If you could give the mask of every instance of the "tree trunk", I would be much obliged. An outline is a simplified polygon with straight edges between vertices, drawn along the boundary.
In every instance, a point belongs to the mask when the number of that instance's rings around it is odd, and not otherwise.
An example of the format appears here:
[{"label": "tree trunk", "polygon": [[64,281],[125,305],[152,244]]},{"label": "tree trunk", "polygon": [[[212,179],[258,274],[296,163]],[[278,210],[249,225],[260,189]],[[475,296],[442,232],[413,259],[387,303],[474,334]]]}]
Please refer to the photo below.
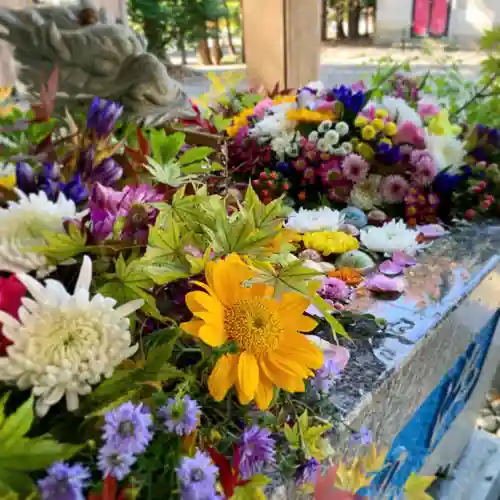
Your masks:
[{"label": "tree trunk", "polygon": [[242,0],[240,0],[239,16],[237,16],[237,22],[239,23],[241,40],[242,60],[243,64],[244,63],[246,62],[245,47],[244,26],[244,23],[242,22],[243,10],[243,5]]},{"label": "tree trunk", "polygon": [[321,41],[324,41],[323,42],[328,40],[328,6],[329,0],[322,0],[322,10],[321,31]]},{"label": "tree trunk", "polygon": [[225,18],[225,22],[227,31],[228,47],[229,52],[232,56],[236,55],[236,50],[234,45],[232,33],[231,28],[231,14],[229,8],[227,4],[227,0],[223,0],[223,4],[225,8],[227,11],[227,15]]},{"label": "tree trunk", "polygon": [[155,55],[161,59],[165,59],[165,47],[163,41],[162,32],[157,23],[153,20],[149,19],[145,19],[143,24],[144,34],[147,40],[148,44],[148,50]]},{"label": "tree trunk", "polygon": [[178,42],[178,49],[181,55],[181,61],[182,65],[186,65],[187,63],[187,54],[185,40],[184,33],[180,32],[182,33],[179,33]]},{"label": "tree trunk", "polygon": [[211,59],[210,50],[207,38],[204,38],[199,42],[198,53],[200,60],[203,65],[211,65],[213,64]]},{"label": "tree trunk", "polygon": [[359,0],[350,0],[349,4],[348,21],[348,36],[351,40],[359,38],[359,26],[360,22],[361,8]]},{"label": "tree trunk", "polygon": [[337,40],[343,40],[347,38],[344,28],[345,6],[345,0],[337,0],[335,10],[336,8],[336,36]]},{"label": "tree trunk", "polygon": [[219,20],[216,20],[215,23],[214,36],[213,40],[214,42],[212,48],[212,59],[216,65],[220,65],[223,57],[223,52],[220,43],[220,29]]}]

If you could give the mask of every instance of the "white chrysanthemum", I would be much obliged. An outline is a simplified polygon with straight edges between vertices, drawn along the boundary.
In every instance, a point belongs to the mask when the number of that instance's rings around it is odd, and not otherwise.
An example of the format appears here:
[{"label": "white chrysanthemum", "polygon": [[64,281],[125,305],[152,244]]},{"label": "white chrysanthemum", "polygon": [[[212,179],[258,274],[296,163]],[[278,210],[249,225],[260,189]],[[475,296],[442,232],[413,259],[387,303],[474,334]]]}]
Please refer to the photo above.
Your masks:
[{"label": "white chrysanthemum", "polygon": [[359,183],[355,184],[350,194],[350,203],[354,206],[366,211],[370,210],[382,204],[382,200],[379,189],[382,178],[382,176],[374,174],[370,174],[367,179]]},{"label": "white chrysanthemum", "polygon": [[270,109],[264,118],[251,127],[249,131],[249,135],[256,138],[267,137],[275,137],[280,134],[293,128],[293,122],[286,119],[287,112],[291,109],[296,108],[296,103],[291,103],[285,102],[270,108]]},{"label": "white chrysanthemum", "polygon": [[449,168],[449,172],[453,172],[464,164],[464,159],[466,155],[466,151],[463,141],[454,136],[448,135],[431,135],[426,132],[425,137],[425,141],[426,147],[433,159],[439,171]]},{"label": "white chrysanthemum", "polygon": [[112,375],[117,365],[135,353],[137,345],[131,346],[131,336],[127,316],[141,307],[143,300],[135,300],[116,308],[117,301],[97,293],[91,298],[89,292],[92,276],[92,264],[89,256],[85,255],[73,295],[69,293],[59,281],[46,280],[44,285],[27,274],[18,274],[18,279],[24,284],[33,298],[23,298],[18,321],[0,310],[0,320],[3,324],[3,334],[14,343],[7,348],[7,356],[0,358],[0,380],[9,383],[16,383],[21,390],[30,388],[37,398],[36,411],[39,416],[45,415],[51,407],[65,397],[68,410],[73,411],[79,407],[79,396],[90,393],[93,385]]},{"label": "white chrysanthemum", "polygon": [[411,122],[420,127],[422,127],[422,120],[419,114],[412,108],[408,105],[406,101],[400,98],[384,96],[380,102],[375,102],[370,101],[367,105],[367,108],[374,104],[377,108],[384,109],[388,112],[390,117],[399,125],[407,121]]},{"label": "white chrysanthemum", "polygon": [[385,253],[392,253],[398,251],[403,251],[407,253],[413,254],[420,246],[417,241],[418,231],[408,228],[406,224],[402,221],[397,221],[393,220],[380,227],[371,226],[361,230],[360,237],[361,242],[367,249],[378,252]]},{"label": "white chrysanthemum", "polygon": [[45,242],[41,237],[43,231],[60,232],[64,231],[63,223],[65,219],[73,219],[78,216],[74,202],[67,199],[61,192],[56,202],[50,201],[44,192],[28,195],[17,189],[15,191],[20,199],[8,203],[8,207],[0,210],[0,270],[12,272],[27,272],[45,267],[46,259],[42,256],[29,252],[30,247],[45,246]]},{"label": "white chrysanthemum", "polygon": [[318,209],[311,210],[300,208],[298,212],[294,212],[290,215],[286,224],[287,228],[301,233],[317,231],[338,231],[344,221],[344,217],[339,211],[333,210],[328,207],[322,207]]}]

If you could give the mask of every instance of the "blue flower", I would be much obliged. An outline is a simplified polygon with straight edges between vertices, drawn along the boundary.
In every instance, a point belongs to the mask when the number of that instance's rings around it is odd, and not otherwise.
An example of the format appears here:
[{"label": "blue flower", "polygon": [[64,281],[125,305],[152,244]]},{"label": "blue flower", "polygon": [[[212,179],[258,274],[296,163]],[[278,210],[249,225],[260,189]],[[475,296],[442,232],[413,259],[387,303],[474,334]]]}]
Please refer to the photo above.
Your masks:
[{"label": "blue flower", "polygon": [[345,109],[354,113],[360,112],[363,107],[365,103],[365,95],[363,91],[358,91],[354,92],[351,88],[344,85],[331,89],[334,95],[336,100],[342,103]]},{"label": "blue flower", "polygon": [[92,131],[97,139],[103,139],[110,135],[114,128],[123,111],[123,106],[113,102],[96,97],[93,100],[87,116],[87,129]]},{"label": "blue flower", "polygon": [[297,478],[296,482],[297,486],[308,484],[316,484],[317,475],[319,468],[319,462],[314,458],[309,458],[304,464],[300,465],[297,469]]},{"label": "blue flower", "polygon": [[151,430],[152,424],[152,417],[150,411],[141,403],[137,405],[128,402],[121,405],[115,409],[106,413],[104,417],[103,434],[103,438],[107,446],[121,453],[130,454],[136,454],[144,452],[152,438],[153,434]]},{"label": "blue flower", "polygon": [[38,484],[42,500],[84,500],[83,489],[88,486],[91,475],[89,469],[79,464],[69,465],[63,462],[55,462],[48,470],[48,475],[44,478],[38,481]]},{"label": "blue flower", "polygon": [[59,183],[59,187],[66,197],[67,198],[73,200],[76,205],[80,204],[87,200],[89,196],[89,192],[87,188],[81,181],[81,177],[79,174],[75,174],[75,175],[67,184]]},{"label": "blue flower", "polygon": [[161,407],[158,411],[158,415],[163,419],[165,427],[171,432],[175,432],[178,436],[183,436],[191,434],[197,427],[199,423],[199,419],[201,411],[197,402],[187,395],[180,399],[169,398],[168,404]]},{"label": "blue flower", "polygon": [[383,163],[387,165],[392,165],[399,162],[402,158],[402,154],[399,146],[390,146],[386,143],[378,144],[377,159]]},{"label": "blue flower", "polygon": [[269,463],[273,463],[275,458],[275,449],[276,441],[271,437],[271,433],[267,428],[260,429],[256,424],[250,428],[243,431],[238,447],[239,446],[241,460],[240,463],[240,469],[243,479],[249,479],[256,474],[262,472],[263,466]]},{"label": "blue flower", "polygon": [[[456,189],[463,178],[463,176],[459,175],[450,174],[445,171],[443,171],[438,173],[438,174],[434,180],[433,186],[437,192],[443,194],[447,194],[452,192]],[[471,175],[468,173],[464,171],[465,176]]]},{"label": "blue flower", "polygon": [[127,453],[121,453],[112,446],[106,445],[100,449],[98,457],[98,462],[97,464],[104,477],[108,476],[108,475],[120,480],[124,479],[130,472],[132,465],[136,462],[136,458],[133,454]]},{"label": "blue flower", "polygon": [[335,378],[339,376],[340,371],[335,361],[331,360],[326,360],[322,367],[316,371],[315,375],[311,382],[312,386],[317,392],[325,394],[329,393],[333,387],[335,383]]},{"label": "blue flower", "polygon": [[194,458],[184,457],[176,471],[181,487],[181,496],[183,500],[206,500],[216,498],[215,488],[216,476],[218,469],[212,462],[210,458],[207,454],[197,450]]},{"label": "blue flower", "polygon": [[373,440],[371,432],[367,427],[363,426],[362,425],[359,432],[355,432],[351,437],[350,445],[366,445],[371,444]]}]

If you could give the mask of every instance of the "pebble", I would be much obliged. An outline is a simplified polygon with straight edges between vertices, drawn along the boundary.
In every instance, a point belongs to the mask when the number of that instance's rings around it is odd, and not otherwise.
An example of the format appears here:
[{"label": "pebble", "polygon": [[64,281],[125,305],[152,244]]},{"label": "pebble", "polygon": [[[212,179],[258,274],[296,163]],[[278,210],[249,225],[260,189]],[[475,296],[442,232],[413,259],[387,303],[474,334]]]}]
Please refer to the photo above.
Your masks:
[{"label": "pebble", "polygon": [[339,228],[340,231],[351,235],[355,237],[359,236],[360,232],[358,228],[355,226],[351,224],[342,224]]},{"label": "pebble", "polygon": [[493,400],[490,404],[492,410],[495,415],[500,416],[500,400],[496,399],[497,400]]},{"label": "pebble", "polygon": [[495,416],[491,415],[492,416],[479,417],[476,422],[478,427],[485,430],[486,431],[493,433],[497,430],[500,424]]},{"label": "pebble", "polygon": [[369,272],[375,268],[375,263],[373,259],[367,254],[361,251],[357,250],[353,250],[345,253],[339,256],[335,262],[335,266],[338,268],[343,267],[349,267],[357,269],[363,273]]},{"label": "pebble", "polygon": [[493,414],[492,410],[491,410],[488,408],[483,408],[485,409],[481,409],[479,412],[480,417],[483,417],[492,416]]},{"label": "pebble", "polygon": [[358,229],[366,226],[368,222],[368,218],[366,214],[360,209],[353,206],[349,206],[340,211],[344,218],[344,222],[347,224],[353,225]]}]

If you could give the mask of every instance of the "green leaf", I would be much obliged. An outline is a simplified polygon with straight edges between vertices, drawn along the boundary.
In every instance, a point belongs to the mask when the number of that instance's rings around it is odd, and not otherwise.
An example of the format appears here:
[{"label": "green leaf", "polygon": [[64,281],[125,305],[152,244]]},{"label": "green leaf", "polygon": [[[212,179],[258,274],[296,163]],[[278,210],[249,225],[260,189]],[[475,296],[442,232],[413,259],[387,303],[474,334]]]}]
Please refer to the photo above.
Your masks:
[{"label": "green leaf", "polygon": [[16,445],[5,450],[0,444],[0,469],[8,469],[11,471],[32,471],[45,469],[51,465],[54,461],[63,460],[70,458],[80,450],[82,446],[63,444],[51,439],[28,439],[24,438],[16,441]]},{"label": "green leaf", "polygon": [[337,334],[349,339],[351,338],[343,326],[332,314],[333,309],[325,300],[316,293],[311,293],[309,296],[313,305],[321,312],[324,318],[328,323],[332,329],[334,335]]},{"label": "green leaf", "polygon": [[228,128],[231,124],[233,119],[229,118],[224,118],[223,115],[219,114],[220,115],[215,115],[212,119],[212,121],[218,132],[222,132]]},{"label": "green leaf", "polygon": [[149,351],[145,366],[146,371],[155,373],[161,371],[163,367],[170,360],[175,345],[180,335],[178,331],[177,334],[171,339],[167,342],[155,346]]},{"label": "green leaf", "polygon": [[36,253],[40,253],[57,262],[62,262],[85,252],[87,248],[86,243],[86,236],[79,231],[79,229],[72,224],[67,224],[68,232],[66,233],[58,233],[43,231],[42,235],[46,242],[47,246],[25,249],[28,251]]},{"label": "green leaf", "polygon": [[24,437],[31,427],[34,419],[34,414],[33,405],[34,397],[32,396],[5,419],[3,424],[0,428],[0,450],[5,449],[11,446],[17,446],[20,439]]},{"label": "green leaf", "polygon": [[181,149],[185,141],[185,134],[178,132],[170,135],[166,135],[164,130],[150,130],[150,141],[154,160],[159,164],[163,164],[164,165],[173,161]]},{"label": "green leaf", "polygon": [[290,263],[287,263],[281,266],[274,266],[268,263],[262,262],[251,262],[257,271],[257,276],[249,281],[256,283],[264,283],[274,287],[276,296],[280,296],[283,292],[290,291],[297,292],[310,297],[310,282],[323,274],[305,266],[301,260],[296,260]]},{"label": "green leaf", "polygon": [[23,495],[22,498],[26,498],[35,490],[35,486],[29,475],[25,473],[11,470],[5,470],[0,467],[0,500],[19,500],[19,495]]},{"label": "green leaf", "polygon": [[203,160],[205,160],[216,151],[212,148],[208,147],[196,147],[198,148],[193,148],[186,151],[179,159],[179,163],[183,166],[189,165],[189,164]]}]

